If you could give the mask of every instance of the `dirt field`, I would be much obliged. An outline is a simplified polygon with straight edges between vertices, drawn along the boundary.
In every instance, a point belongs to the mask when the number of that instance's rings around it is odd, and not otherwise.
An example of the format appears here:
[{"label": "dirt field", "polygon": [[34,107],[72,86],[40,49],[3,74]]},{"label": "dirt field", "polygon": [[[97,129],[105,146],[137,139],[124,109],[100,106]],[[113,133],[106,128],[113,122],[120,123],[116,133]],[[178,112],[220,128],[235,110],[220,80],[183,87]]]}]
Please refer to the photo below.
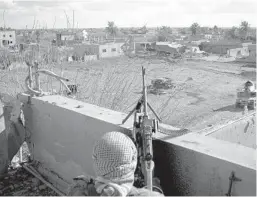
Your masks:
[{"label": "dirt field", "polygon": [[[150,84],[152,79],[163,78],[170,78],[175,88],[167,90],[167,94],[159,95],[155,95],[149,94],[149,102],[161,117],[165,123],[180,127],[187,128],[194,131],[225,122],[228,120],[242,115],[242,110],[235,108],[236,90],[241,87],[246,80],[256,80],[256,75],[255,68],[247,67],[242,64],[210,62],[199,60],[183,60],[176,64],[168,63],[163,60],[154,59],[150,62],[140,59],[132,59],[125,57],[108,59],[88,63],[68,63],[53,67],[54,72],[61,74],[72,81],[67,84],[78,84],[78,93],[74,96],[76,99],[124,112],[129,112],[140,98],[142,89],[141,64],[146,67],[147,86]],[[24,88],[23,81],[26,74],[26,70],[18,69],[14,69],[7,74],[1,73],[0,92],[7,93],[16,88],[14,92],[21,92]],[[42,86],[45,91],[54,90],[60,92],[59,82],[42,77]]]}]

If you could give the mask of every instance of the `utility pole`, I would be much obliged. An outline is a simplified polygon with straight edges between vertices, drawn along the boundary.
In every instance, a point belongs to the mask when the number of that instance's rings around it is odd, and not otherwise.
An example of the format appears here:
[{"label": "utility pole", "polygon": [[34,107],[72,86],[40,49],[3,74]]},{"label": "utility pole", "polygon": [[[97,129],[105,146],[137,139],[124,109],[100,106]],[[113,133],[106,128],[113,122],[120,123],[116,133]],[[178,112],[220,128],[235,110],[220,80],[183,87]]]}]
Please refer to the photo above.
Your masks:
[{"label": "utility pole", "polygon": [[73,11],[73,32],[74,30],[74,9]]},{"label": "utility pole", "polygon": [[3,17],[4,27],[4,31],[6,27],[5,20],[5,9],[3,12]]},{"label": "utility pole", "polygon": [[65,10],[64,11],[66,18],[67,24],[67,28],[69,28],[69,23],[70,25],[69,18],[67,15],[67,14]]},{"label": "utility pole", "polygon": [[56,15],[55,17],[53,26],[53,30],[55,27],[56,19]]}]

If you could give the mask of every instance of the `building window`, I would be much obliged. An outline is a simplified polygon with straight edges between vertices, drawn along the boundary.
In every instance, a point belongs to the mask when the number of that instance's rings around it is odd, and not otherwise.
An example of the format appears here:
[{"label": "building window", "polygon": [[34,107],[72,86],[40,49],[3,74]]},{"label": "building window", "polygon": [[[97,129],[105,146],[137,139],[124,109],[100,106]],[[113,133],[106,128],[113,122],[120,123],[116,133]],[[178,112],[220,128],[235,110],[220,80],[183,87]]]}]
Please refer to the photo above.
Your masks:
[{"label": "building window", "polygon": [[9,35],[9,37],[12,37],[12,35]]},{"label": "building window", "polygon": [[3,34],[3,37],[5,37],[5,34]]},{"label": "building window", "polygon": [[12,41],[10,41],[10,44],[12,44]]},{"label": "building window", "polygon": [[104,53],[108,51],[105,49],[102,50],[103,54]]},{"label": "building window", "polygon": [[112,52],[115,52],[116,50],[116,48],[112,48]]}]

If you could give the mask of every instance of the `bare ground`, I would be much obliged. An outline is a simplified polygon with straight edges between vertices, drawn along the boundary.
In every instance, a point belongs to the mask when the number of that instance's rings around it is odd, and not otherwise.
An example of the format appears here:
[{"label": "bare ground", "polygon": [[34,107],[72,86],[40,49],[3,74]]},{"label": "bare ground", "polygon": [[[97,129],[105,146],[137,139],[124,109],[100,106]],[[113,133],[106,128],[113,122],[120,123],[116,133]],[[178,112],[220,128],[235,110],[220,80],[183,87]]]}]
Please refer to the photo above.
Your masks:
[{"label": "bare ground", "polygon": [[[119,111],[128,112],[132,109],[141,95],[142,88],[141,69],[141,65],[145,66],[147,70],[146,76],[148,85],[152,79],[163,78],[167,78],[171,79],[175,87],[169,90],[163,95],[155,95],[149,94],[149,102],[160,115],[164,122],[171,125],[179,127],[187,128],[194,131],[213,125],[217,124],[242,115],[242,110],[234,107],[237,89],[242,87],[243,83],[247,80],[256,80],[256,73],[255,68],[246,67],[242,64],[230,63],[224,63],[196,60],[183,60],[176,64],[168,63],[162,60],[153,59],[149,62],[141,59],[131,59],[126,57],[106,59],[89,63],[68,63],[57,66],[51,66],[54,72],[70,79],[69,84],[78,84],[79,91],[74,97],[79,100],[109,108]],[[24,77],[26,76],[26,70],[19,71],[14,69],[5,76],[2,73],[0,84],[0,92],[11,92],[10,89],[15,90],[17,92],[26,90],[23,84]],[[60,88],[59,83],[46,77],[41,78],[43,89],[49,91],[54,89],[58,92]]]}]

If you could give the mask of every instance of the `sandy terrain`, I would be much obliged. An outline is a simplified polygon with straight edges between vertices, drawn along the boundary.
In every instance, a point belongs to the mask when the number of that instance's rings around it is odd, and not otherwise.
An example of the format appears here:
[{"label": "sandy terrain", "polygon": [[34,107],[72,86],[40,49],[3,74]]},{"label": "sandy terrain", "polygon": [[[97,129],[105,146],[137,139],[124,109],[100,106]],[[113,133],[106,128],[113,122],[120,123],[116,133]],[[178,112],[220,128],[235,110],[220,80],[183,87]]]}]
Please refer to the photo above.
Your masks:
[{"label": "sandy terrain", "polygon": [[[170,78],[176,87],[167,91],[167,94],[161,95],[155,95],[149,94],[149,102],[153,107],[161,116],[164,122],[179,127],[187,128],[194,131],[223,122],[242,115],[242,110],[235,108],[236,90],[241,87],[246,80],[255,80],[255,68],[246,67],[242,64],[213,62],[198,60],[183,60],[176,64],[168,63],[163,60],[152,59],[151,62],[140,59],[130,59],[126,57],[112,58],[89,63],[67,63],[62,65],[62,71],[63,75],[71,80],[70,84],[79,84],[79,91],[76,95],[76,99],[106,107],[120,111],[129,112],[140,98],[142,89],[141,65],[145,66],[147,70],[147,85],[150,85],[152,79],[163,78]],[[9,80],[4,83],[8,83],[8,88],[3,89],[3,81],[8,79],[7,77],[2,77],[0,88],[0,92],[8,92],[11,87],[16,88],[16,92],[22,91],[22,81],[27,72],[24,71],[20,72],[14,69],[8,74]],[[50,84],[49,81],[46,77],[42,77],[42,89],[50,91],[52,88],[59,92],[59,84],[54,78]],[[60,66],[55,66],[53,70],[59,75],[61,71]],[[48,81],[47,84],[43,81]]]},{"label": "sandy terrain", "polygon": [[[236,96],[236,90],[241,87],[246,80],[255,80],[255,69],[245,67],[241,64],[198,61],[182,61],[177,64],[169,64],[161,60],[153,60],[150,64],[143,62],[147,70],[147,84],[150,84],[152,79],[163,78],[168,78],[172,79],[173,83],[177,88],[168,90],[166,95],[153,95],[149,94],[149,101],[163,119],[165,123],[172,124],[173,126],[184,127],[193,130],[197,130],[226,121],[233,118],[242,116],[242,110],[234,108]],[[84,66],[89,69],[96,70],[107,69],[115,64],[116,76],[126,79],[132,83],[131,87],[122,95],[127,99],[121,99],[123,104],[130,108],[121,107],[115,110],[125,111],[127,112],[133,107],[130,105],[137,101],[140,96],[140,92],[142,87],[141,72],[140,67],[142,60],[133,61],[128,63],[126,57],[118,60],[114,59],[105,60],[104,65],[96,65]],[[64,76],[70,76],[70,68],[64,72]],[[117,89],[122,88],[123,82],[118,84]],[[100,105],[108,107],[108,105],[101,103]],[[82,82],[79,76],[77,82]],[[109,93],[116,90],[114,87]],[[82,72],[77,75],[84,76]]]}]

